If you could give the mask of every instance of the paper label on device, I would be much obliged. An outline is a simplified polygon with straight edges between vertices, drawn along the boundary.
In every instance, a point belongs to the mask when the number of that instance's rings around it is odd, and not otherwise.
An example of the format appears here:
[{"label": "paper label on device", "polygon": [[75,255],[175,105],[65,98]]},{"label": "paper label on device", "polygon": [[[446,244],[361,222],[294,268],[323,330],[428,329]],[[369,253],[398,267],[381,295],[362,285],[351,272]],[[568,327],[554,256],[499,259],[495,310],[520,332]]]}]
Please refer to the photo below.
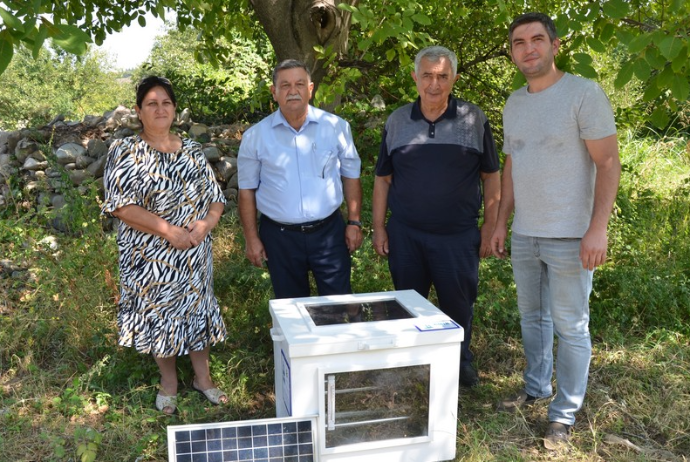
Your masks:
[{"label": "paper label on device", "polygon": [[419,325],[414,326],[421,332],[442,330],[457,329],[461,327],[453,321],[449,319],[445,320],[428,323],[423,324]]}]

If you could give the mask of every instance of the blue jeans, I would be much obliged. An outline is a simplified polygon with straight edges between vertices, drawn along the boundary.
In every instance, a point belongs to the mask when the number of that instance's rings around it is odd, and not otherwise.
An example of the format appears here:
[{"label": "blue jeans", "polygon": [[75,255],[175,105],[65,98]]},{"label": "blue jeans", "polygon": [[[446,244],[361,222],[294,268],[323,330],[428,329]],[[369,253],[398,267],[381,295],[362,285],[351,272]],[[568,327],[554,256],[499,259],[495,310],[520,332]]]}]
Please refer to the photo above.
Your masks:
[{"label": "blue jeans", "polygon": [[511,256],[520,314],[523,343],[527,364],[524,374],[525,390],[529,395],[540,397],[552,396],[553,350],[554,331],[558,338],[558,345],[556,361],[556,374],[557,394],[548,408],[548,421],[572,425],[575,421],[575,414],[582,406],[587,385],[591,351],[591,342],[589,330],[589,297],[592,287],[593,271],[583,269],[579,256],[581,239],[565,239],[529,237],[513,233],[511,241]]}]

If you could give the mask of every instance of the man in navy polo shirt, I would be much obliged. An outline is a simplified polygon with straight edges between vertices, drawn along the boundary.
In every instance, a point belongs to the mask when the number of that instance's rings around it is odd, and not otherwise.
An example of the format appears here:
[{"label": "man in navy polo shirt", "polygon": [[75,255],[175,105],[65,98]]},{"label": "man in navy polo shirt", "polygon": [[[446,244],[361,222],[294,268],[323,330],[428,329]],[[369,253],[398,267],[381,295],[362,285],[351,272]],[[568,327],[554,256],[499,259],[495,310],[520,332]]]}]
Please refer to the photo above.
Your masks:
[{"label": "man in navy polo shirt", "polygon": [[[390,271],[396,290],[413,289],[427,298],[433,283],[437,295],[440,309],[463,327],[465,334],[461,355],[460,384],[471,388],[479,383],[478,374],[472,366],[473,355],[470,348],[474,302],[477,296],[479,258],[492,255],[490,240],[496,220],[500,195],[499,159],[487,117],[477,106],[451,96],[452,87],[457,80],[457,56],[445,47],[431,46],[417,53],[413,74],[419,95],[416,101],[394,111],[387,120],[377,164],[373,198],[373,246],[379,255],[388,257]],[[484,222],[480,230],[478,226],[479,212],[482,205],[483,188]],[[388,207],[391,212],[387,225],[385,220]]]}]

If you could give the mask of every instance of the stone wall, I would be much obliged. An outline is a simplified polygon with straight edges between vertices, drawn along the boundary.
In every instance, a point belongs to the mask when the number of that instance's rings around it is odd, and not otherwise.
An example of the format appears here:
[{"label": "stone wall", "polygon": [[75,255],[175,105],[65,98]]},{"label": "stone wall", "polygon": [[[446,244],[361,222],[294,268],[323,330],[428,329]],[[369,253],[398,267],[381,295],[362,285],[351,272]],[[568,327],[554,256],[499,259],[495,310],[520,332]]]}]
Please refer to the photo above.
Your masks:
[{"label": "stone wall", "polygon": [[[113,140],[133,135],[139,131],[141,127],[138,117],[133,110],[121,106],[101,116],[87,116],[81,122],[65,121],[63,117],[58,117],[46,126],[10,132],[0,132],[0,208],[12,205],[28,210],[41,205],[60,210],[65,204],[64,188],[77,188],[83,195],[88,184],[95,184],[103,196],[103,172],[109,147]],[[237,154],[242,132],[249,126],[241,124],[211,127],[193,122],[187,109],[176,116],[173,127],[182,137],[189,137],[201,143],[205,154],[227,199],[226,211],[237,207]],[[16,193],[17,189],[23,191],[20,198]]]}]

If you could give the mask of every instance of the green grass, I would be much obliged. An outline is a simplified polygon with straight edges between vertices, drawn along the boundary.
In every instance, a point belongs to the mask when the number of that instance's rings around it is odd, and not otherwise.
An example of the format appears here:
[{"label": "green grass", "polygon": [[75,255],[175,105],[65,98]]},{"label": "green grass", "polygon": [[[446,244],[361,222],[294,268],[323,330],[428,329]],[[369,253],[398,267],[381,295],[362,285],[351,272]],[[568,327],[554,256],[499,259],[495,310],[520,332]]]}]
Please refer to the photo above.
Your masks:
[{"label": "green grass", "polygon": [[[178,360],[181,384],[178,415],[165,418],[153,408],[159,375],[152,359],[116,345],[117,251],[114,235],[102,232],[90,200],[75,198],[68,215],[73,233],[56,236],[60,247],[53,251],[41,240],[50,234],[46,211],[16,206],[0,212],[0,259],[12,262],[15,272],[3,271],[0,278],[0,461],[167,461],[166,425],[274,417],[273,356],[268,307],[271,291],[267,273],[250,265],[245,258],[237,217],[226,215],[214,233],[215,287],[229,331],[228,341],[212,349],[211,366],[214,379],[230,396],[229,406],[213,407],[191,390],[192,373],[188,357]],[[640,140],[630,136],[622,140],[623,179],[610,230],[610,261],[596,272],[591,304],[593,348],[588,394],[573,432],[571,451],[555,455],[543,449],[541,438],[547,423],[545,403],[519,414],[498,414],[495,403],[521,386],[524,361],[510,263],[491,258],[481,262],[480,295],[476,305],[474,348],[482,384],[471,391],[460,390],[456,461],[621,461],[686,460],[690,450],[690,250],[688,243],[690,209],[690,150],[687,139]],[[368,234],[363,247],[353,256],[353,284],[355,292],[372,292],[393,289],[385,260],[374,255]],[[369,200],[373,177],[371,165],[365,166],[365,221],[370,221]]]}]

